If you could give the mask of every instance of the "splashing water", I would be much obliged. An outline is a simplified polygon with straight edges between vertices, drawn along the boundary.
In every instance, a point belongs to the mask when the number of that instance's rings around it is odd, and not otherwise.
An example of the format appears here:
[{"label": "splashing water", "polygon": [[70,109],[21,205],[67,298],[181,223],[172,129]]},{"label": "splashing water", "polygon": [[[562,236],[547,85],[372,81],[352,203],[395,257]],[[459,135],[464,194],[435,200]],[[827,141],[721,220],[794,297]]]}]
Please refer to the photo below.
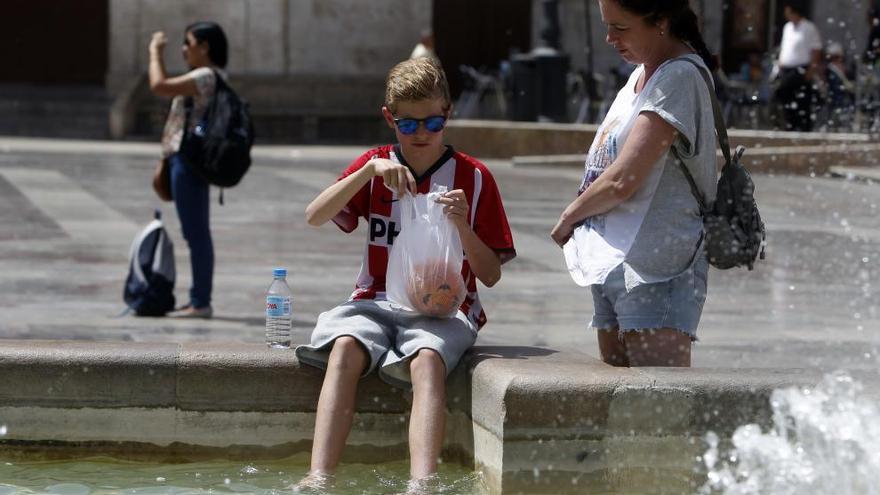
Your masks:
[{"label": "splashing water", "polygon": [[781,495],[815,493],[842,495],[880,494],[880,416],[877,405],[863,394],[863,386],[844,373],[835,373],[825,377],[815,389],[788,388],[774,391],[771,397],[773,427],[765,434],[758,425],[750,424],[738,428],[732,438],[733,448],[722,459],[718,436],[710,432],[706,438],[709,448],[703,457],[708,473],[708,481],[700,490],[700,494],[749,495]]}]

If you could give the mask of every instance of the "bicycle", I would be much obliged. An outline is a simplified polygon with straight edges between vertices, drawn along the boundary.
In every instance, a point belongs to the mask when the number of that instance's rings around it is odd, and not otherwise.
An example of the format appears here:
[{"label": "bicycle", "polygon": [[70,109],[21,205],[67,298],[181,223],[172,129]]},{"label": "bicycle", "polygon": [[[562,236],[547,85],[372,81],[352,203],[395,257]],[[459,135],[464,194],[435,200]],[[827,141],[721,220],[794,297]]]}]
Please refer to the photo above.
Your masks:
[{"label": "bicycle", "polygon": [[[459,70],[466,80],[464,89],[455,102],[453,116],[460,119],[489,118],[504,119],[507,115],[507,103],[504,90],[504,85],[500,77],[489,73],[482,72],[471,66],[465,65],[460,65]],[[488,109],[484,100],[487,95],[494,96],[494,102]]]}]

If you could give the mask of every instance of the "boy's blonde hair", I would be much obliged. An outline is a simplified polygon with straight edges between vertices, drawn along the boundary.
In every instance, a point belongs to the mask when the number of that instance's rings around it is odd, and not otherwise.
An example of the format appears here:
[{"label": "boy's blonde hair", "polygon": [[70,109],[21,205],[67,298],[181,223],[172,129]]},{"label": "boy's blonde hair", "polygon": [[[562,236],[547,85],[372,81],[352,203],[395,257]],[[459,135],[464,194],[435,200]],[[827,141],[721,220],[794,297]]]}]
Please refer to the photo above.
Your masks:
[{"label": "boy's blonde hair", "polygon": [[445,73],[439,63],[428,57],[422,57],[403,61],[399,63],[390,70],[386,79],[385,98],[385,105],[392,113],[396,112],[398,103],[402,101],[418,101],[439,98],[443,100],[444,110],[448,109],[451,104],[450,92]]}]

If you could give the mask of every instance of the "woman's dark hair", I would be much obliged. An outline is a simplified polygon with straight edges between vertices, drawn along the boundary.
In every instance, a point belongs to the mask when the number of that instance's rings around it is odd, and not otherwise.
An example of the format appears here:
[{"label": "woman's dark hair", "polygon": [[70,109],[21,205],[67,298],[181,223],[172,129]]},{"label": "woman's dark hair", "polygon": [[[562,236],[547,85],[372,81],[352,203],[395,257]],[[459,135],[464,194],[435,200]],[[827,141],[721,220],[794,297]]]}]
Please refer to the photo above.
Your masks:
[{"label": "woman's dark hair", "polygon": [[220,25],[214,22],[196,22],[186,27],[185,33],[192,33],[193,37],[199,42],[207,42],[209,47],[208,56],[212,63],[218,67],[223,68],[227,65],[228,59],[228,44],[226,36]]},{"label": "woman's dark hair", "polygon": [[691,45],[710,70],[714,71],[717,66],[717,59],[709,50],[700,31],[697,16],[690,6],[687,0],[615,0],[623,9],[637,15],[644,16],[646,22],[650,24],[657,24],[664,19],[668,20],[670,33],[677,38]]},{"label": "woman's dark hair", "polygon": [[787,1],[782,5],[788,8],[795,13],[800,17],[806,17],[806,13],[807,11],[806,7],[802,1]]}]

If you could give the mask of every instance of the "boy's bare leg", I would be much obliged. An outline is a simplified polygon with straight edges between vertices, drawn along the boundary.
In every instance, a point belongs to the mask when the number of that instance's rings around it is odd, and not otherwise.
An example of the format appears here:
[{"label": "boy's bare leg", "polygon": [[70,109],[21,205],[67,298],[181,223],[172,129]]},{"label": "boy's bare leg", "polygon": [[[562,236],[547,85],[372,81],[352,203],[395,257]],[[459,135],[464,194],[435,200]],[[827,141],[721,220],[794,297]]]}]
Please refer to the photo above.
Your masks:
[{"label": "boy's bare leg", "polygon": [[358,381],[369,361],[369,357],[366,351],[354,337],[344,336],[336,339],[331,351],[317,407],[315,429],[311,460],[311,473],[331,474],[338,464],[352,425],[355,399]]},{"label": "boy's bare leg", "polygon": [[413,388],[413,402],[409,430],[409,440],[411,463],[411,479],[416,480],[425,478],[435,473],[442,447],[445,430],[446,410],[446,375],[445,364],[442,359],[435,351],[428,349],[421,349],[410,363],[410,371]]}]

